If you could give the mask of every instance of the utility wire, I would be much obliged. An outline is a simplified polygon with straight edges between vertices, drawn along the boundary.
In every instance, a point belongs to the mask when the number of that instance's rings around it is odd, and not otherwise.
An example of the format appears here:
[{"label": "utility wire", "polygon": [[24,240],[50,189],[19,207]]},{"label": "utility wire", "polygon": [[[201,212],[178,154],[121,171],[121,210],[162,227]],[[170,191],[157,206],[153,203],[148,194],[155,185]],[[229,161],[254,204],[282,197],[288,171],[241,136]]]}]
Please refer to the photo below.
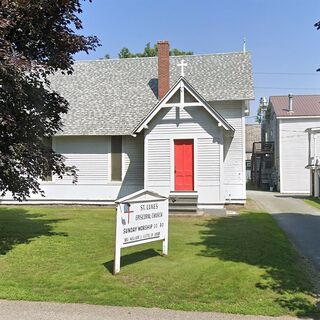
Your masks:
[{"label": "utility wire", "polygon": [[258,89],[268,89],[285,90],[313,90],[315,91],[319,90],[320,92],[320,88],[307,88],[299,87],[301,88],[295,87],[262,87],[258,86],[253,88]]},{"label": "utility wire", "polygon": [[295,75],[302,76],[308,76],[312,75],[313,76],[320,76],[320,73],[318,72],[311,73],[295,72],[253,72],[253,74],[270,75],[292,75],[297,76]]}]

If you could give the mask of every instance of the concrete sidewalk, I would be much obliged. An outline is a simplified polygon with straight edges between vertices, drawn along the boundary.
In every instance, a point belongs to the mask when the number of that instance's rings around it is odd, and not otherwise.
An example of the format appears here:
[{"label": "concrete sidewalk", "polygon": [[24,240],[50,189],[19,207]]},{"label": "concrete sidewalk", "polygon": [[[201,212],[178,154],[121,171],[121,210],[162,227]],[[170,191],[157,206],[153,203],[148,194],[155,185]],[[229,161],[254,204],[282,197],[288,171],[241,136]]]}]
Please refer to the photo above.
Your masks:
[{"label": "concrete sidewalk", "polygon": [[293,320],[298,318],[288,317],[278,317],[250,316],[203,312],[192,312],[165,310],[154,308],[137,308],[100,306],[80,304],[67,304],[43,302],[11,301],[0,300],[0,319],[7,320],[252,320],[256,319],[263,320]]}]

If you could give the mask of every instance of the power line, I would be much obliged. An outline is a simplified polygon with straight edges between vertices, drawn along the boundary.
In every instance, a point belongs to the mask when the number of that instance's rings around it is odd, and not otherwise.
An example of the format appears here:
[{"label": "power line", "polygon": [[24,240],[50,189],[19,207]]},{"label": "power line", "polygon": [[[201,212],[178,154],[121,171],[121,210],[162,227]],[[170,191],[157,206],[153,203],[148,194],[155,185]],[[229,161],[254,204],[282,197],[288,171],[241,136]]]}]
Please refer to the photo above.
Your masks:
[{"label": "power line", "polygon": [[284,90],[312,90],[316,91],[319,90],[320,92],[320,88],[307,88],[299,87],[301,88],[295,87],[253,87],[256,89],[267,89]]},{"label": "power line", "polygon": [[295,72],[253,72],[253,74],[270,75],[290,75],[307,76],[311,75],[314,76],[320,76],[320,73],[318,72],[311,73]]}]

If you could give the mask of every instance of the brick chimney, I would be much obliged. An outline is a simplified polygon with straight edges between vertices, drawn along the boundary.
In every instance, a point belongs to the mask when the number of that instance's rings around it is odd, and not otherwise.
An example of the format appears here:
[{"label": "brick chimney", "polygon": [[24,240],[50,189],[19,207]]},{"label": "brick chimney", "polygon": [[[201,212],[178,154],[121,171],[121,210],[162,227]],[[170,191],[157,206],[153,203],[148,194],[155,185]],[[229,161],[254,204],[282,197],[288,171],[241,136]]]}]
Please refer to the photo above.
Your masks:
[{"label": "brick chimney", "polygon": [[167,41],[158,41],[157,45],[158,47],[158,99],[162,99],[169,90],[170,86],[169,79],[169,42]]}]

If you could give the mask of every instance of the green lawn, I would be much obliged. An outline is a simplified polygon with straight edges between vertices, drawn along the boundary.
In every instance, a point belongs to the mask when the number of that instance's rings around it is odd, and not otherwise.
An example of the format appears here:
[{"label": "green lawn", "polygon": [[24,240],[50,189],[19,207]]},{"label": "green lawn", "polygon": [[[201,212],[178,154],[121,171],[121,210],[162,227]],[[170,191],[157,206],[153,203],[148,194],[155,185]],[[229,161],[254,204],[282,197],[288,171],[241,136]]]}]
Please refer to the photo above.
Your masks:
[{"label": "green lawn", "polygon": [[130,306],[137,306],[250,314],[278,315],[289,314],[305,315],[314,311],[314,301],[310,294],[311,285],[299,259],[286,237],[267,213],[244,211],[241,215],[228,218],[192,218],[174,217],[170,218],[169,257],[160,256],[161,243],[157,242],[123,250],[121,274],[112,276],[115,211],[106,208],[58,207],[0,207],[0,298],[11,299],[53,301]]},{"label": "green lawn", "polygon": [[319,209],[320,209],[320,198],[317,198],[311,197],[309,198],[304,200],[306,203]]}]

